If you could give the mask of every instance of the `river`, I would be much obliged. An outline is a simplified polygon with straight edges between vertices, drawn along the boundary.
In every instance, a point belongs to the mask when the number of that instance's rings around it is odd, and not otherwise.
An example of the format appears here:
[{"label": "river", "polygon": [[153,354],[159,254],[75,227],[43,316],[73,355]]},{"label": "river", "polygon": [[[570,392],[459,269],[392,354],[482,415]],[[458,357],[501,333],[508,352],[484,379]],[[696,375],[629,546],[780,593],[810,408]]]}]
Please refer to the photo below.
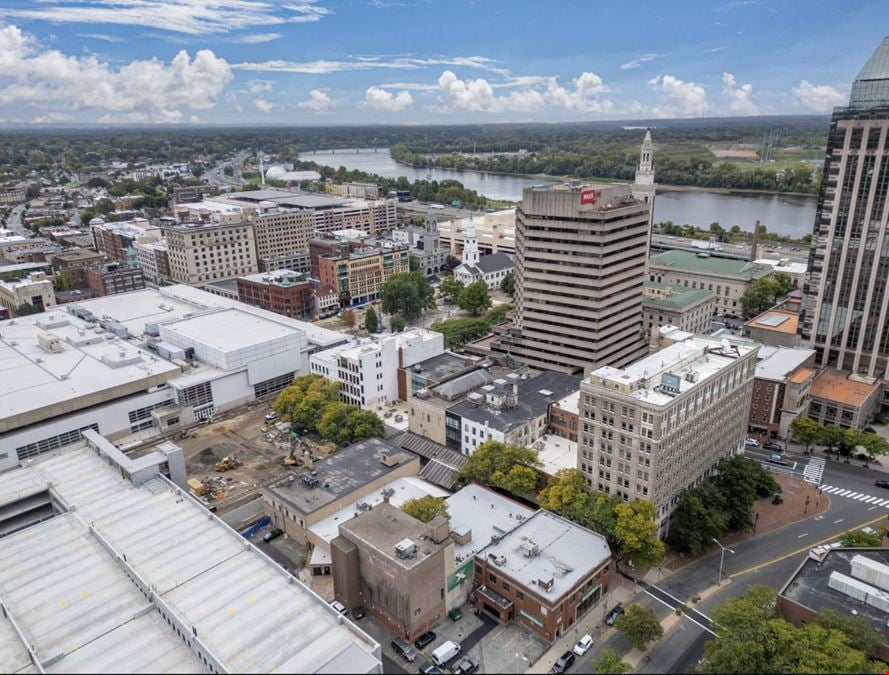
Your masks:
[{"label": "river", "polygon": [[[655,203],[654,222],[670,221],[706,228],[713,222],[718,222],[727,229],[736,224],[745,230],[752,231],[755,221],[759,218],[769,231],[797,238],[812,231],[815,216],[816,198],[796,195],[727,193],[700,191],[658,191]],[[492,199],[519,201],[525,187],[548,182],[544,179],[511,175],[437,168],[415,168],[396,162],[391,156],[387,147],[377,149],[302,152],[299,159],[329,166],[360,170],[391,178],[404,176],[413,181],[431,176],[433,180],[456,179],[466,187]]]}]

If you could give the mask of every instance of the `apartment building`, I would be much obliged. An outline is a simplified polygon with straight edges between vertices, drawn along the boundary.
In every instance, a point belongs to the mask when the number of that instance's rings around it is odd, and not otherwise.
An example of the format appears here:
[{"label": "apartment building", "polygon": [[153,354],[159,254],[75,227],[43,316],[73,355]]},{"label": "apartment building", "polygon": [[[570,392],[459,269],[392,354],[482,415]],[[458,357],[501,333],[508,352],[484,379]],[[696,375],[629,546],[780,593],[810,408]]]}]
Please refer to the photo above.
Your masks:
[{"label": "apartment building", "polygon": [[143,272],[146,282],[158,285],[168,282],[171,278],[169,252],[165,238],[156,241],[138,242],[134,246],[138,263]]},{"label": "apartment building", "polygon": [[647,352],[642,317],[642,293],[646,272],[650,231],[649,219],[651,204],[634,197],[630,185],[584,185],[578,181],[569,184],[526,188],[516,215],[516,304],[514,328],[491,346],[497,352],[506,353],[532,367],[567,372],[582,372],[606,364],[617,366],[627,365]]},{"label": "apartment building", "polygon": [[647,499],[655,506],[661,537],[668,531],[670,517],[683,490],[693,486],[712,473],[719,460],[743,449],[747,426],[759,344],[744,339],[695,336],[669,346],[624,368],[605,366],[595,370],[581,383],[579,465],[591,489],[619,496],[625,500]]},{"label": "apartment building", "polygon": [[236,278],[237,299],[246,304],[263,308],[276,313],[295,318],[307,320],[315,317],[315,303],[312,285],[306,276],[290,270],[282,269],[269,272],[249,275]]},{"label": "apartment building", "polygon": [[279,269],[293,258],[294,254],[303,257],[308,250],[308,242],[315,234],[315,218],[312,210],[287,210],[276,207],[252,214],[250,220],[253,224],[253,229],[256,245],[256,253],[260,267],[264,271]]},{"label": "apartment building", "polygon": [[87,269],[85,276],[86,285],[101,295],[110,295],[137,290],[145,288],[145,281],[142,270],[137,267],[130,267],[113,262]]},{"label": "apartment building", "polygon": [[762,345],[758,354],[748,423],[751,430],[770,438],[788,438],[790,425],[797,418],[808,413],[809,405],[809,395],[815,373],[815,350]]},{"label": "apartment building", "polygon": [[343,183],[323,182],[322,187],[327,193],[339,196],[371,200],[376,200],[384,197],[383,189],[375,183],[365,183],[349,182]]},{"label": "apartment building", "polygon": [[364,304],[378,298],[382,287],[392,275],[410,270],[409,254],[407,245],[390,242],[381,242],[377,245],[352,248],[345,254],[318,255],[318,278],[321,284],[337,289],[341,306]]},{"label": "apartment building", "polygon": [[0,305],[6,309],[12,317],[16,317],[16,308],[23,305],[32,305],[38,312],[42,312],[57,304],[52,280],[44,272],[33,272],[23,279],[12,281],[6,281],[0,280]]},{"label": "apartment building", "polygon": [[739,316],[743,314],[741,298],[746,290],[754,281],[772,274],[774,270],[771,266],[754,263],[745,260],[717,257],[705,252],[697,252],[674,250],[651,256],[648,267],[648,281],[671,286],[675,288],[702,289],[715,293],[716,311],[721,314]]},{"label": "apartment building", "polygon": [[644,286],[643,307],[644,324],[646,333],[650,335],[653,328],[658,328],[665,325],[671,325],[681,330],[693,333],[708,333],[716,305],[715,292],[704,289],[691,289],[646,281]]},{"label": "apartment building", "polygon": [[129,251],[138,241],[145,241],[161,239],[162,233],[160,228],[152,226],[146,218],[135,218],[131,220],[106,222],[101,218],[96,217],[89,222],[93,237],[96,250],[103,254],[110,260],[124,263],[128,261]]},{"label": "apartment building", "polygon": [[257,269],[257,259],[252,224],[247,222],[229,224],[214,223],[206,224],[182,224],[165,227],[171,277],[176,281],[191,284],[197,284],[255,273]]},{"label": "apartment building", "polygon": [[819,366],[830,365],[873,379],[885,372],[889,355],[889,313],[887,309],[887,230],[889,226],[889,81],[889,37],[885,37],[853,82],[848,107],[834,109],[827,141],[827,152],[817,207],[807,275],[803,290],[805,298],[800,318],[800,332],[803,344],[819,351]]}]

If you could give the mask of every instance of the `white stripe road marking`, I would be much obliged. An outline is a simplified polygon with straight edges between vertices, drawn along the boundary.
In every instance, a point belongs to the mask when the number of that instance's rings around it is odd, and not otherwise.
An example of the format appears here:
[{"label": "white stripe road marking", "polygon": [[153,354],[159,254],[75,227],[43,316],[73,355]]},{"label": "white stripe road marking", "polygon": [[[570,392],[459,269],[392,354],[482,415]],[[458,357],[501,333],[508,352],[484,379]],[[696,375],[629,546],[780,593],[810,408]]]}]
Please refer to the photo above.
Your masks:
[{"label": "white stripe road marking", "polygon": [[844,519],[839,519],[835,521],[834,520],[834,524],[839,524],[839,523],[843,522]]},{"label": "white stripe road marking", "polygon": [[868,496],[870,495],[862,494],[854,499],[858,501],[866,501],[871,498]]},{"label": "white stripe road marking", "polygon": [[868,503],[872,503],[878,501],[878,498],[876,497],[869,497],[865,500],[867,504]]},{"label": "white stripe road marking", "polygon": [[851,493],[853,494],[846,495],[848,498],[853,499],[854,499],[862,494],[863,493],[856,492]]},{"label": "white stripe road marking", "polygon": [[800,535],[797,537],[800,538],[807,536],[808,533],[804,533]]},{"label": "white stripe road marking", "polygon": [[833,486],[823,487],[822,491],[831,494],[839,491],[841,489],[840,488]]},{"label": "white stripe road marking", "polygon": [[871,511],[877,508],[877,506],[873,506],[869,508],[868,511]]},{"label": "white stripe road marking", "polygon": [[849,495],[853,491],[849,490],[843,490],[835,494],[839,496],[845,497]]}]

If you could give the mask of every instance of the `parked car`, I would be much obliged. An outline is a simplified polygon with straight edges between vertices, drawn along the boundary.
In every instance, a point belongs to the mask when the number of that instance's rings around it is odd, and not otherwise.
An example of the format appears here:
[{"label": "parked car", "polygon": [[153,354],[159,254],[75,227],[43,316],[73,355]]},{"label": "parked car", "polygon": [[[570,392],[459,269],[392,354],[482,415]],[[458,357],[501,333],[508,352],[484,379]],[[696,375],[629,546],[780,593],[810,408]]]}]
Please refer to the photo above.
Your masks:
[{"label": "parked car", "polygon": [[878,487],[882,488],[889,489],[889,480],[878,480],[876,481],[875,482],[875,486]]},{"label": "parked car", "polygon": [[617,605],[609,611],[606,615],[605,619],[605,623],[610,626],[614,625],[617,620],[625,611],[623,607],[619,605]]},{"label": "parked car", "polygon": [[589,650],[593,643],[593,640],[591,636],[587,634],[582,636],[575,645],[573,649],[574,653],[579,656],[582,656]]},{"label": "parked car", "polygon": [[462,611],[458,608],[454,608],[448,612],[448,617],[453,621],[459,621],[462,617]]},{"label": "parked car", "polygon": [[745,446],[750,447],[759,447],[759,443],[755,438],[749,437],[745,439]]},{"label": "parked car", "polygon": [[443,675],[443,671],[442,671],[431,662],[427,661],[422,664],[419,669],[419,673],[423,675]]},{"label": "parked car", "polygon": [[273,528],[263,536],[263,541],[267,543],[271,542],[284,534],[283,530],[279,528]]},{"label": "parked car", "polygon": [[363,607],[357,607],[353,609],[352,614],[353,619],[358,620],[363,619],[366,615],[366,609]]},{"label": "parked car", "polygon": [[783,461],[781,453],[776,452],[772,452],[768,460],[771,463],[781,465],[786,465],[789,463]]},{"label": "parked car", "polygon": [[446,641],[432,652],[431,656],[433,663],[440,667],[442,667],[461,653],[462,649],[461,645],[459,643],[452,641]]},{"label": "parked car", "polygon": [[412,664],[417,658],[417,653],[411,644],[404,640],[396,638],[392,640],[391,645],[396,654],[400,656]]},{"label": "parked car", "polygon": [[335,600],[330,602],[331,607],[340,614],[345,616],[347,613],[347,609],[343,604]]},{"label": "parked car", "polygon": [[480,662],[473,657],[467,656],[459,662],[452,672],[453,675],[471,675],[478,670],[480,666]]},{"label": "parked car", "polygon": [[551,672],[559,674],[566,672],[574,662],[576,657],[572,651],[568,651],[563,654],[555,663],[552,668]]},{"label": "parked car", "polygon": [[273,410],[265,415],[265,420],[268,421],[272,421],[277,420],[279,416],[277,412]]},{"label": "parked car", "polygon": [[422,634],[415,640],[414,645],[418,650],[422,650],[436,639],[436,633],[432,631],[427,631]]},{"label": "parked car", "polygon": [[769,450],[780,453],[784,451],[784,448],[780,445],[776,443],[772,442],[767,442],[762,445],[763,450]]}]

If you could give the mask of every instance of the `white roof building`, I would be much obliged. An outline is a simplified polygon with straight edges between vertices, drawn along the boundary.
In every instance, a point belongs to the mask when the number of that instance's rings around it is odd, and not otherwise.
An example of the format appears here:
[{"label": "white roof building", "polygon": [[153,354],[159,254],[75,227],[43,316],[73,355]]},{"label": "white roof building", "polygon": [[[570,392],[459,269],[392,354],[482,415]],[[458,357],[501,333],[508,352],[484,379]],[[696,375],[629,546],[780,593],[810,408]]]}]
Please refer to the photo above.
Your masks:
[{"label": "white roof building", "polygon": [[0,552],[0,668],[4,672],[245,672],[362,673],[381,672],[380,649],[376,642],[174,484],[159,476],[138,487],[120,475],[120,469],[88,447],[80,447],[0,475],[0,532],[6,534]]}]

